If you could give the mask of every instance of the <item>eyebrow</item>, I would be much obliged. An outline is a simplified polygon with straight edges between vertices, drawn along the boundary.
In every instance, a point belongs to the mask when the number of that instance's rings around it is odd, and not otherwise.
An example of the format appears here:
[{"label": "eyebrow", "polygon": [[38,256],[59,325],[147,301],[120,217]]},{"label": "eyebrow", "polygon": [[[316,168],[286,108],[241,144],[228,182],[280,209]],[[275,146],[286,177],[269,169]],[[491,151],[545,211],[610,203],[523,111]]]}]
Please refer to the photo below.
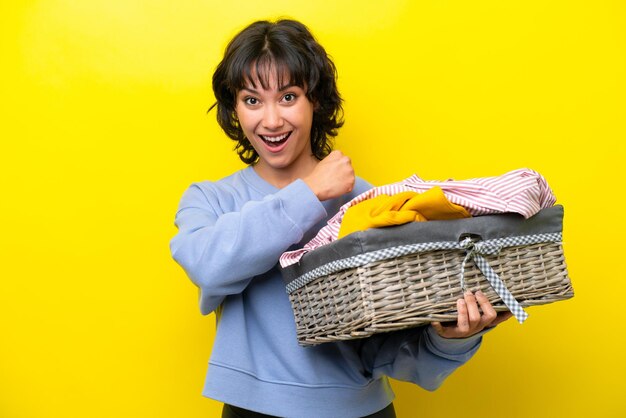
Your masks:
[{"label": "eyebrow", "polygon": [[300,87],[292,83],[291,83],[280,87],[279,87],[278,91],[283,91],[292,87]]},{"label": "eyebrow", "polygon": [[[300,87],[295,84],[291,83],[286,85],[285,85],[278,88],[278,91],[281,92],[288,89],[292,87]],[[258,91],[255,90],[247,87],[242,87],[241,90],[245,90],[249,92],[254,94],[258,94]]]}]

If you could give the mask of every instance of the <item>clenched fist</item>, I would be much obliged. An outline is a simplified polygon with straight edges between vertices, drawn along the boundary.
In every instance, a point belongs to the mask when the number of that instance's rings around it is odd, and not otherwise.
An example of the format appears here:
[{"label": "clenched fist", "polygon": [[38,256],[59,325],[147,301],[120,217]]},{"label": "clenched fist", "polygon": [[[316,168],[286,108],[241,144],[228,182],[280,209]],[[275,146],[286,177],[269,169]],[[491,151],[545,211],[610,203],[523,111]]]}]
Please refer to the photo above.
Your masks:
[{"label": "clenched fist", "polygon": [[336,150],[331,152],[328,156],[318,163],[314,170],[308,176],[303,179],[316,195],[320,201],[336,198],[353,190],[355,179],[355,174],[350,159],[340,151]]}]

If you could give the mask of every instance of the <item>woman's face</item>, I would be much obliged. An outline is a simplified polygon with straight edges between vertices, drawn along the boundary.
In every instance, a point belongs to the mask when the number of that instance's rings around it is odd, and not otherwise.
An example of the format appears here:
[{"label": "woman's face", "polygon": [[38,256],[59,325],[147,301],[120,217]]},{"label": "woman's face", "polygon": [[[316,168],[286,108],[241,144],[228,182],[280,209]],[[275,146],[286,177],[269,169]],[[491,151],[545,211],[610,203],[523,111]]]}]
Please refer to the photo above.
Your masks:
[{"label": "woman's face", "polygon": [[249,83],[237,94],[235,110],[242,130],[258,154],[260,159],[254,167],[258,174],[267,179],[280,179],[305,174],[307,169],[318,161],[312,154],[310,136],[314,107],[313,103],[308,100],[303,89],[295,85],[278,86],[275,75],[269,78],[268,88],[264,89],[260,82],[256,81],[256,87]]}]

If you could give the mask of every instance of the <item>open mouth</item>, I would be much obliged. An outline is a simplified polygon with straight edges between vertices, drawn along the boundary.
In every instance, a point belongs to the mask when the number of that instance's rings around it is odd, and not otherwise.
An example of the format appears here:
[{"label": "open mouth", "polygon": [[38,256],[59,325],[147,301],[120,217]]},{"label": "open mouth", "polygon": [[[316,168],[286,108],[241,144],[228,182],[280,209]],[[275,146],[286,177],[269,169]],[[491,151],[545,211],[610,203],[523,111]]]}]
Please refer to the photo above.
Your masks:
[{"label": "open mouth", "polygon": [[291,131],[289,132],[278,135],[258,135],[264,141],[267,146],[271,148],[275,148],[279,147],[287,141],[291,134]]}]

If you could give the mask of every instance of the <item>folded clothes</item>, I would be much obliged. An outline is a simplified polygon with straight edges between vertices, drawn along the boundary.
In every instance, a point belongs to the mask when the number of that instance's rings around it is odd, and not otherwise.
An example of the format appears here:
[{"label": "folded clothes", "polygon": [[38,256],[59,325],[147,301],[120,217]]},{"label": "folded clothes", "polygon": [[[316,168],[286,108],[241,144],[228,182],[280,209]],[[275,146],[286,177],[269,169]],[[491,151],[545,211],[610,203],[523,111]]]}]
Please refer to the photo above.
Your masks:
[{"label": "folded clothes", "polygon": [[416,221],[441,220],[458,219],[471,217],[468,211],[461,206],[453,204],[448,200],[440,187],[436,186],[423,193],[419,193],[411,191],[403,192],[393,195],[382,194],[371,199],[365,200],[349,208],[344,215],[340,227],[338,238],[341,238],[353,232],[366,230],[370,228],[376,228],[403,224]]},{"label": "folded clothes", "polygon": [[511,212],[520,214],[527,218],[532,216],[542,209],[553,206],[556,199],[543,176],[532,170],[524,168],[493,177],[476,178],[467,180],[426,181],[414,175],[399,182],[373,188],[361,194],[342,206],[339,210],[318,233],[315,237],[300,249],[283,253],[279,261],[282,267],[297,263],[304,254],[337,239],[343,218],[349,208],[359,203],[383,194],[392,195],[408,191],[423,193],[436,186],[440,187],[449,201],[464,208],[473,216]]}]

